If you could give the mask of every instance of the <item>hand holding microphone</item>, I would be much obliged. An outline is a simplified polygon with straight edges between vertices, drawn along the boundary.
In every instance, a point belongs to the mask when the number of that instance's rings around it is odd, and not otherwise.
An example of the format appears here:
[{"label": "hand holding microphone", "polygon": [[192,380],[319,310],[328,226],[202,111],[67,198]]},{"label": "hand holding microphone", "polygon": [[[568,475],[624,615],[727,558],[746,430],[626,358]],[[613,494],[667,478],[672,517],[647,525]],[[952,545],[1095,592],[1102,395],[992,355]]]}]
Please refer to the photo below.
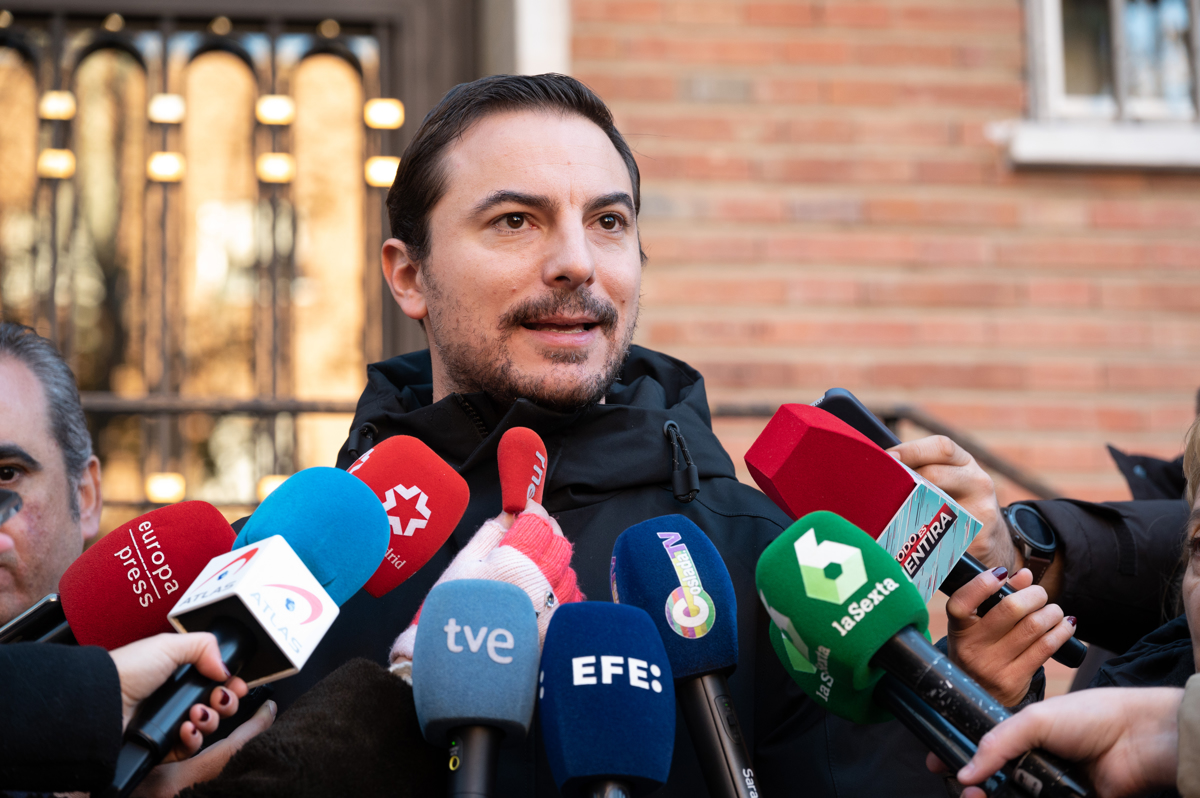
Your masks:
[{"label": "hand holding microphone", "polygon": [[[504,507],[500,515],[484,523],[438,579],[434,587],[460,579],[496,580],[513,584],[525,591],[536,611],[539,642],[543,640],[551,618],[559,605],[584,600],[570,564],[572,549],[558,525],[538,503],[544,483],[545,448],[535,433],[525,428],[513,428],[502,438],[498,454]],[[392,672],[407,680],[412,680],[413,649],[422,612],[420,608],[412,623],[395,641],[390,657]]]},{"label": "hand holding microphone", "polygon": [[949,655],[1004,706],[1013,707],[1020,703],[1028,692],[1034,675],[1050,656],[1071,639],[1075,629],[1075,618],[1065,616],[1059,605],[1048,603],[1045,589],[1032,584],[1032,573],[1023,568],[1007,582],[1016,591],[981,616],[978,609],[1004,585],[1005,569],[1001,567],[980,574],[952,594],[946,605],[948,620],[947,642]]},{"label": "hand holding microphone", "polygon": [[238,700],[247,694],[247,686],[241,678],[231,676],[221,659],[216,639],[209,633],[159,634],[112,650],[110,654],[116,666],[121,688],[122,710],[122,729],[127,728],[141,702],[158,689],[179,666],[193,663],[199,672],[223,686],[214,687],[207,705],[194,704],[189,711],[188,720],[181,726],[179,740],[164,762],[185,758],[197,753],[203,741],[203,735],[215,732],[220,718],[232,717],[238,711]]},{"label": "hand holding microphone", "polygon": [[[974,743],[1011,714],[923,636],[929,619],[922,595],[906,577],[903,568],[863,531],[834,513],[819,511],[802,517],[767,547],[756,568],[756,582],[762,602],[772,620],[770,637],[777,654],[794,681],[821,707],[856,722],[878,722],[889,717],[874,696],[884,672],[891,675]],[[1035,749],[1010,763],[1006,769],[1011,781],[1044,798],[1083,798],[1089,790],[1055,758]]]}]

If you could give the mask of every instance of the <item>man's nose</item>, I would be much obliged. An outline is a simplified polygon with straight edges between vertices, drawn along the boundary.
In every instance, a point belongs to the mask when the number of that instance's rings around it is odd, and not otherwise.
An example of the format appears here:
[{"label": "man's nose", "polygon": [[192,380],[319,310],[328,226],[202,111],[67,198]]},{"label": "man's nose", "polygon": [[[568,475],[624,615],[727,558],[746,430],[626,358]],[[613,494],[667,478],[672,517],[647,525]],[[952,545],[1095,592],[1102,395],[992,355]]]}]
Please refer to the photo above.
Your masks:
[{"label": "man's nose", "polygon": [[579,221],[572,223],[557,225],[554,233],[549,240],[549,249],[543,262],[543,280],[549,287],[574,289],[593,281],[595,270],[595,254],[588,241],[585,228]]}]

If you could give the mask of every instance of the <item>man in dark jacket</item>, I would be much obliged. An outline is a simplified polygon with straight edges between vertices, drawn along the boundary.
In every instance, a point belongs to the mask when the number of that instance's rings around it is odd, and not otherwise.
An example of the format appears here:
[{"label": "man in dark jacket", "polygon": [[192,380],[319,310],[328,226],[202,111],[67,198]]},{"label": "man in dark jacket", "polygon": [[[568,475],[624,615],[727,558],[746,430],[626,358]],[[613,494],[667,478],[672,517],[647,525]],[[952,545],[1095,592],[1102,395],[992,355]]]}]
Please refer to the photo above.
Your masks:
[{"label": "man in dark jacket", "polygon": [[[299,675],[279,683],[276,698],[283,707],[354,655],[380,662],[439,575],[482,523],[502,507],[496,457],[500,436],[517,425],[539,433],[550,455],[543,502],[572,544],[579,587],[590,599],[608,599],[612,546],[621,532],[635,523],[672,512],[688,516],[712,539],[727,565],[737,596],[739,664],[729,684],[763,794],[864,795],[886,778],[889,795],[938,795],[942,781],[923,769],[924,749],[894,724],[836,744],[828,729],[840,722],[817,709],[785,674],[767,638],[768,620],[756,597],[753,572],[763,548],[791,522],[764,495],[737,482],[733,463],[713,433],[701,375],[684,363],[630,344],[636,324],[643,257],[637,230],[639,179],[635,160],[600,99],[570,77],[550,76],[485,78],[453,89],[422,124],[404,158],[387,200],[394,237],[383,248],[384,276],[404,314],[423,323],[431,348],[370,366],[350,436],[337,461],[342,469],[377,442],[400,433],[420,438],[459,472],[470,486],[471,504],[450,540],[419,573],[382,599],[356,594]],[[947,488],[982,517],[994,538],[998,513],[990,481],[969,457],[960,463],[944,452],[905,461],[915,467],[939,462]],[[537,732],[521,747],[501,755],[497,795],[557,795]],[[707,795],[694,748],[680,719],[667,795]],[[695,467],[699,491],[675,485],[671,473]],[[683,433],[676,449],[663,433],[669,421]],[[990,496],[991,506],[972,506],[972,496]]]}]

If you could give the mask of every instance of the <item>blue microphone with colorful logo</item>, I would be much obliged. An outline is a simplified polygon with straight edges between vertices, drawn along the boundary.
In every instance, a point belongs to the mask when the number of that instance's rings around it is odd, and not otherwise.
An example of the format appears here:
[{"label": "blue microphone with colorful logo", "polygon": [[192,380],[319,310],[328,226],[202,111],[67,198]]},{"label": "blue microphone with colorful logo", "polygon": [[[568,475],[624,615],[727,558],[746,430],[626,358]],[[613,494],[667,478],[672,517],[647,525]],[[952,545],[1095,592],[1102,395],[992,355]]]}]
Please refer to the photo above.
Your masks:
[{"label": "blue microphone with colorful logo", "polygon": [[759,795],[751,762],[727,685],[727,676],[737,667],[737,612],[735,591],[726,566],[712,542],[692,521],[681,515],[667,515],[632,526],[620,535],[614,546],[611,567],[611,583],[614,601],[640,608],[650,615],[661,636],[676,682],[676,692],[711,796],[747,798]]},{"label": "blue microphone with colorful logo", "polygon": [[518,743],[528,734],[534,709],[539,653],[537,617],[528,595],[514,584],[492,580],[453,580],[434,587],[425,599],[413,649],[412,678],[415,706],[424,737],[434,745],[449,745],[450,796],[491,796],[499,750],[502,742]]},{"label": "blue microphone with colorful logo", "polygon": [[637,607],[595,602],[564,604],[553,615],[545,640],[539,684],[539,716],[549,765],[563,796],[594,795],[643,796],[661,787],[669,776],[675,735],[675,696],[669,659],[653,620]]},{"label": "blue microphone with colorful logo", "polygon": [[[281,484],[255,511],[234,543],[234,550],[211,559],[167,616],[179,632],[208,631],[216,636],[224,663],[251,687],[298,672],[339,614],[339,607],[365,584],[385,556],[390,530],[386,511],[370,488],[354,476],[333,468],[313,468],[297,473]],[[189,666],[181,667],[168,682],[145,701],[128,727],[118,759],[114,781],[105,795],[127,796],[153,767],[169,752],[192,705],[203,701],[216,684]]]}]

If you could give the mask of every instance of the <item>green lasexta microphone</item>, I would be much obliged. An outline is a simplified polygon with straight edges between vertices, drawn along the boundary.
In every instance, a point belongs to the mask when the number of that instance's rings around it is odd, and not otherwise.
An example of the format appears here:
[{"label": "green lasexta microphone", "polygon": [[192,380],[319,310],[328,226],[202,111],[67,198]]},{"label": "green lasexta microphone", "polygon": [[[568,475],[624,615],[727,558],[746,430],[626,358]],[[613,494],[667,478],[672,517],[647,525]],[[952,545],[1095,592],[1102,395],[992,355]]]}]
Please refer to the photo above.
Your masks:
[{"label": "green lasexta microphone", "polygon": [[[834,513],[819,510],[799,519],[766,548],[756,568],[756,583],[761,600],[771,618],[770,638],[789,675],[819,706],[857,723],[879,722],[892,717],[876,699],[876,687],[886,672],[912,691],[933,710],[974,743],[1011,714],[927,639],[928,614],[922,597],[898,563],[865,532]],[[1011,782],[1042,798],[1081,798],[1089,793],[1086,783],[1072,774],[1059,758],[1035,749],[1010,762],[1005,771]]]},{"label": "green lasexta microphone", "polygon": [[872,699],[873,689],[884,671],[870,662],[878,650],[894,633],[911,625],[925,634],[929,617],[922,597],[891,556],[864,532],[834,513],[818,511],[801,518],[766,548],[757,565],[756,580],[759,596],[772,620],[769,639],[792,678],[817,704],[837,715],[861,724],[889,720],[892,716]]}]

